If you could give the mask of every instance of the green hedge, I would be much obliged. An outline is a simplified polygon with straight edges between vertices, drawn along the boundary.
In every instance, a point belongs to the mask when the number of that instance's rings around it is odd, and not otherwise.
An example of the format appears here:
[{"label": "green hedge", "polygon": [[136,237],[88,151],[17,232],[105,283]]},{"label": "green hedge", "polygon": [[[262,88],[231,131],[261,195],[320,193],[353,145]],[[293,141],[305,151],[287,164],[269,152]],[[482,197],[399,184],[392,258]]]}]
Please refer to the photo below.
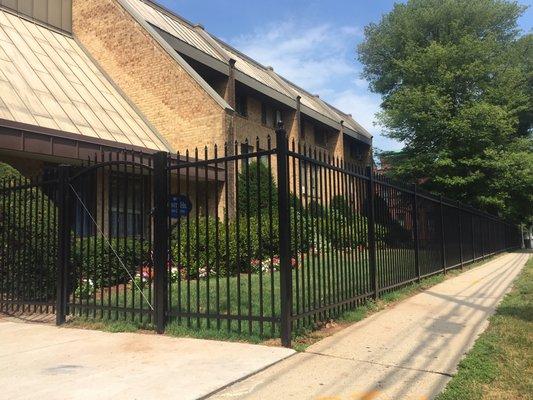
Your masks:
[{"label": "green hedge", "polygon": [[[11,190],[0,194],[0,236],[1,240],[0,259],[0,283],[4,289],[4,293],[20,300],[44,301],[52,299],[55,295],[57,246],[56,241],[57,233],[57,215],[54,203],[37,187]],[[7,183],[11,187],[18,183],[20,178],[24,179],[16,169],[4,163],[0,163],[0,179]],[[50,240],[43,239],[42,235],[50,235]]]},{"label": "green hedge", "polygon": [[[100,237],[87,237],[82,239],[78,239],[71,245],[72,283],[72,291],[77,287],[80,279],[91,279],[95,287],[107,287],[129,282],[143,265],[151,265],[151,260],[149,248],[147,241],[134,238],[113,238],[108,241]],[[121,263],[116,255],[120,257]],[[115,250],[113,251],[109,245]]]},{"label": "green hedge", "polygon": [[[211,217],[199,217],[197,225],[196,219],[190,219],[188,227],[185,219],[172,228],[171,254],[174,264],[183,270],[182,274],[194,278],[205,276],[209,270],[214,274],[217,270],[217,259],[221,276],[234,275],[239,271],[246,272],[251,268],[250,259],[269,259],[271,255],[279,255],[279,223],[277,215],[273,216],[271,228],[269,215],[262,213],[260,225],[257,216],[250,217],[242,216],[226,225],[223,221],[218,220],[218,243],[216,239],[217,221]],[[291,242],[297,252],[320,252],[336,250],[346,251],[367,245],[367,221],[365,217],[358,215],[348,218],[333,210],[327,210],[328,214],[319,218],[311,216],[300,210],[291,209]],[[378,239],[384,236],[386,229],[382,226],[377,228],[376,234]]]},{"label": "green hedge", "polygon": [[260,218],[261,224],[256,216],[250,218],[242,216],[226,225],[223,221],[218,221],[218,243],[216,239],[217,220],[211,217],[200,217],[197,224],[195,219],[191,219],[188,227],[186,220],[181,220],[172,230],[172,238],[171,253],[173,262],[186,271],[191,278],[203,275],[210,269],[212,274],[216,272],[217,264],[217,256],[221,275],[233,275],[240,271],[247,271],[250,266],[249,259],[256,259],[269,256],[271,252],[277,254],[279,246],[279,230],[277,217],[272,218],[272,227],[266,215]]}]

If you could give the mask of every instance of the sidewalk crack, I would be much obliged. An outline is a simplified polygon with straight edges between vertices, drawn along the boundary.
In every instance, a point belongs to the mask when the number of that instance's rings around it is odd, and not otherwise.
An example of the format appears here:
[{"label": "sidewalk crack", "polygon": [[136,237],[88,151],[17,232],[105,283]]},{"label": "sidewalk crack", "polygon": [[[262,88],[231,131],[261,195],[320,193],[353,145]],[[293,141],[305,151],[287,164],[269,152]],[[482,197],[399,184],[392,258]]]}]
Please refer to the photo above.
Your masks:
[{"label": "sidewalk crack", "polygon": [[453,377],[455,375],[449,373],[437,371],[416,368],[392,364],[381,363],[373,361],[356,359],[355,358],[345,357],[316,352],[307,351],[304,353],[320,356],[334,358],[349,361],[359,362],[364,363],[386,367],[390,367],[395,368],[415,371],[428,373],[440,375],[449,377]]}]

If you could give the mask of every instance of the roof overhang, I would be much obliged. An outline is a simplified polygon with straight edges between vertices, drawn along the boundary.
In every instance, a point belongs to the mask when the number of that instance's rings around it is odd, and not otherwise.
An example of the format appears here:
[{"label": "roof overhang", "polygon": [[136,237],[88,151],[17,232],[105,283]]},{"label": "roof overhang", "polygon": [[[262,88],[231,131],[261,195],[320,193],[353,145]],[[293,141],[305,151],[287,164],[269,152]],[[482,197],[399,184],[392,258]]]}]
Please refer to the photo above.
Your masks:
[{"label": "roof overhang", "polygon": [[201,78],[199,74],[187,63],[163,37],[146,21],[128,4],[123,0],[116,0],[135,20],[139,25],[143,27],[171,58],[172,58],[196,81],[217,104],[225,110],[233,110],[223,98]]},{"label": "roof overhang", "polygon": [[103,152],[131,151],[140,152],[147,154],[153,154],[158,150],[155,150],[93,137],[89,137],[80,135],[3,119],[0,119],[0,148],[6,150],[22,151],[28,153],[71,159],[85,160]]},{"label": "roof overhang", "polygon": [[187,56],[219,72],[227,76],[229,75],[229,65],[212,57],[204,52],[191,45],[186,43],[165,31],[151,24],[149,25],[168,43],[174,50]]},{"label": "roof overhang", "polygon": [[238,70],[235,70],[235,79],[239,82],[269,97],[277,101],[294,109],[296,109],[296,99],[284,95],[244,73]]},{"label": "roof overhang", "polygon": [[[235,72],[235,79],[246,86],[291,108],[296,109],[298,92],[305,91],[294,84],[274,73],[272,69],[264,66],[215,37],[211,36],[201,28],[200,33],[207,45],[223,57],[220,60],[200,49],[190,44],[159,27],[144,19],[142,15],[126,4],[126,0],[118,0],[135,18],[153,34],[158,36],[157,40],[175,51],[184,55],[216,71],[228,76],[230,67],[228,61],[231,57],[231,53],[235,53],[268,74],[290,94],[282,93],[237,68]],[[348,135],[366,143],[372,143],[372,135],[351,117],[339,112],[332,106],[321,100],[317,99],[323,112],[302,104],[301,112],[311,118],[336,130],[340,130],[342,121],[345,121],[344,128]],[[177,15],[173,12],[152,0],[140,0],[144,3],[179,23],[185,24],[196,30],[197,26]],[[188,67],[192,69],[182,57],[178,55],[178,62],[183,61]],[[348,119],[355,130],[346,127]],[[202,82],[207,86],[211,89],[207,82]],[[197,77],[202,81],[202,77]]]},{"label": "roof overhang", "polygon": [[369,145],[372,145],[372,137],[369,137],[351,129],[344,126],[343,129],[344,134],[357,140]]},{"label": "roof overhang", "polygon": [[[75,134],[7,120],[0,118],[0,151],[25,154],[41,159],[51,159],[61,162],[76,164],[89,160],[115,158],[118,153],[129,152],[139,157],[152,155],[159,150],[150,149],[111,141],[93,137],[88,137]],[[214,180],[216,176],[219,181],[224,180],[223,174],[214,172],[214,167],[209,166],[208,171],[208,180]],[[186,175],[183,168],[179,175]],[[180,157],[181,162],[185,159]]]}]

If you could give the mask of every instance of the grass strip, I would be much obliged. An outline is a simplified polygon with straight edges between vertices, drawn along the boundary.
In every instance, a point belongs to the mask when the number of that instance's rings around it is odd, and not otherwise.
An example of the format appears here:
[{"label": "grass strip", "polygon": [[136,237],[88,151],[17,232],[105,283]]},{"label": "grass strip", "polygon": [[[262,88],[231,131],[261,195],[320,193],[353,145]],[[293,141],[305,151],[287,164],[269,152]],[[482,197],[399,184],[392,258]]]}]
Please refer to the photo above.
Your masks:
[{"label": "grass strip", "polygon": [[489,325],[485,332],[481,334],[471,350],[458,366],[458,372],[451,380],[444,391],[438,396],[436,400],[520,400],[533,399],[533,258],[530,257],[523,271],[517,279],[511,292],[505,297],[493,316],[489,320]]}]

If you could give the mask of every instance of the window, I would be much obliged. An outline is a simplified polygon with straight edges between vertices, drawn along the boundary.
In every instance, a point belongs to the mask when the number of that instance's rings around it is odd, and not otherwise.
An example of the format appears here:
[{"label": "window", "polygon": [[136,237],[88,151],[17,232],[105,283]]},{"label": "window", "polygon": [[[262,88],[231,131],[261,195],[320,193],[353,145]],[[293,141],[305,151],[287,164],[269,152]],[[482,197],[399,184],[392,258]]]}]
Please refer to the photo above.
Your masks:
[{"label": "window", "polygon": [[279,122],[283,122],[283,112],[280,110],[274,110],[273,126],[276,128]]},{"label": "window", "polygon": [[265,103],[262,103],[261,106],[261,121],[263,125],[267,125],[267,107]]},{"label": "window", "polygon": [[322,147],[326,147],[327,145],[327,132],[323,129],[315,129],[315,144],[318,146]]},{"label": "window", "polygon": [[406,215],[403,213],[399,213],[397,216],[397,220],[402,227],[406,227]]},{"label": "window", "polygon": [[361,161],[363,158],[363,156],[361,148],[357,145],[355,144],[351,144],[349,148],[350,152],[350,158]]},{"label": "window", "polygon": [[299,166],[300,168],[300,172],[299,177],[300,183],[302,190],[302,194],[306,196],[306,197],[310,194],[307,192],[308,180],[308,167],[306,162],[300,160]]},{"label": "window", "polygon": [[[243,143],[240,146],[240,151],[241,155],[246,155],[254,152],[254,147],[250,145]],[[247,159],[248,161],[248,165],[252,160],[252,158],[247,157],[241,159],[241,172],[242,170],[243,172],[246,167]]]},{"label": "window", "polygon": [[243,143],[240,147],[241,149],[241,154],[248,154],[253,152],[254,147],[248,144]]},{"label": "window", "polygon": [[116,237],[141,235],[146,225],[144,220],[149,206],[146,188],[146,182],[144,178],[121,173],[116,173],[110,176],[109,193],[109,221],[111,234]]},{"label": "window", "polygon": [[78,237],[87,237],[95,234],[96,228],[92,218],[97,219],[96,212],[96,174],[90,172],[88,175],[84,175],[77,180],[73,187],[76,192],[72,200],[74,205],[73,210],[73,214],[72,229]]},{"label": "window", "polygon": [[237,95],[236,98],[236,110],[237,114],[243,117],[247,117],[248,116],[247,103],[247,97],[244,95]]}]

